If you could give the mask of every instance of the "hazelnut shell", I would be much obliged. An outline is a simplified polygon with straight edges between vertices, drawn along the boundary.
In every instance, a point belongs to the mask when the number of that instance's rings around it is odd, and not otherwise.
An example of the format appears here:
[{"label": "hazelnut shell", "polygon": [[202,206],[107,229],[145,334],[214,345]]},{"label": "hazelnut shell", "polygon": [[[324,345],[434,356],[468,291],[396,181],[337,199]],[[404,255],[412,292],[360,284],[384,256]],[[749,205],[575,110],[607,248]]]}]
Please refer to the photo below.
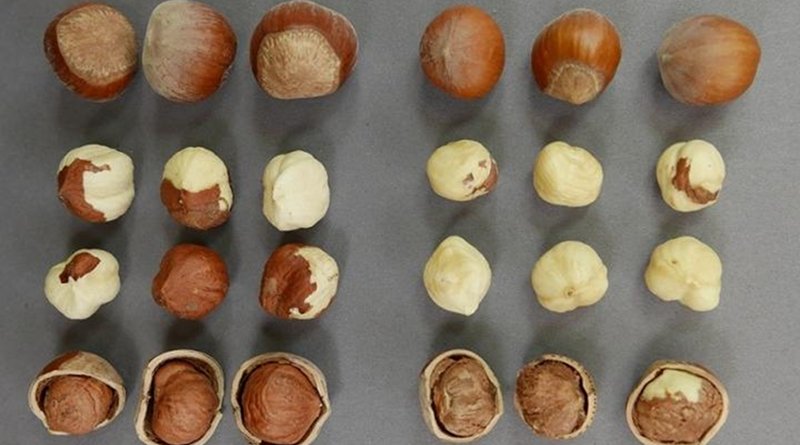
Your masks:
[{"label": "hazelnut shell", "polygon": [[222,418],[222,406],[224,395],[224,373],[219,363],[209,355],[195,350],[183,349],[169,351],[161,354],[150,360],[143,372],[142,380],[142,387],[135,422],[135,429],[138,437],[142,443],[149,445],[165,445],[163,441],[159,440],[153,433],[150,427],[150,418],[152,406],[151,400],[153,396],[152,384],[156,371],[165,363],[175,360],[182,360],[190,363],[208,375],[216,391],[218,401],[217,412],[205,434],[198,440],[186,445],[201,445],[206,443],[213,435]]},{"label": "hazelnut shell", "polygon": [[231,395],[231,404],[237,426],[249,443],[255,445],[270,445],[264,443],[248,431],[244,423],[240,400],[241,392],[245,386],[246,378],[249,374],[260,366],[272,362],[285,362],[294,366],[306,375],[319,394],[322,405],[322,412],[304,439],[293,445],[307,445],[312,443],[318,436],[322,427],[331,413],[331,404],[329,398],[326,381],[323,372],[315,365],[305,358],[289,353],[278,352],[259,355],[248,360],[242,364],[233,379]]},{"label": "hazelnut shell", "polygon": [[[442,441],[452,443],[468,443],[481,438],[490,433],[504,413],[502,393],[502,388],[497,378],[487,363],[474,352],[464,349],[454,349],[442,353],[435,357],[427,364],[420,375],[419,396],[423,419],[426,425],[435,436]],[[468,437],[460,437],[454,436],[443,429],[437,419],[431,395],[431,379],[436,367],[442,360],[455,356],[466,356],[478,362],[484,370],[488,378],[497,390],[495,400],[497,410],[491,421],[481,433]]]},{"label": "hazelnut shell", "polygon": [[[573,439],[583,434],[591,425],[594,419],[597,407],[597,393],[594,381],[592,377],[586,369],[578,362],[568,357],[555,354],[546,354],[525,365],[523,369],[527,367],[532,367],[544,362],[550,361],[554,361],[563,363],[575,370],[581,378],[582,388],[586,395],[586,416],[582,425],[576,430],[569,434],[554,439],[563,440]],[[521,404],[515,390],[514,395],[514,405],[517,412],[525,424],[529,426],[534,433],[538,434],[525,420]]]},{"label": "hazelnut shell", "polygon": [[40,403],[49,382],[56,378],[66,376],[76,376],[91,377],[109,386],[114,394],[111,413],[107,419],[96,425],[95,430],[102,428],[111,422],[120,414],[124,407],[126,399],[126,392],[122,378],[110,363],[101,357],[92,353],[81,351],[72,351],[64,354],[56,358],[44,367],[33,381],[29,389],[28,398],[29,407],[36,417],[40,419],[51,435],[67,435],[66,433],[50,429],[43,408]]},{"label": "hazelnut shell", "polygon": [[633,417],[635,405],[644,389],[656,376],[660,372],[666,369],[684,371],[705,379],[717,389],[722,397],[723,405],[721,416],[717,422],[699,442],[684,445],[707,445],[724,425],[728,416],[730,404],[728,393],[721,381],[709,370],[699,365],[681,361],[661,360],[653,363],[645,372],[638,384],[631,393],[626,403],[626,420],[631,431],[638,441],[644,445],[669,445],[662,442],[652,440],[642,435],[636,425]]}]

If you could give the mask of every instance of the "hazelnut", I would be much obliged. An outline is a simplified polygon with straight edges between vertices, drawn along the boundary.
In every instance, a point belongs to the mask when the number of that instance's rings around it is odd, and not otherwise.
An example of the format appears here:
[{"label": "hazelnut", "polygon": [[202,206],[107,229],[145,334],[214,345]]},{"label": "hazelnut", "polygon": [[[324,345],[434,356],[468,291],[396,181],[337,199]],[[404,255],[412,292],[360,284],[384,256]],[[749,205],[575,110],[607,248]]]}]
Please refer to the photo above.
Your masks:
[{"label": "hazelnut", "polygon": [[142,391],[136,418],[136,429],[139,439],[147,445],[201,445],[207,442],[213,435],[222,417],[222,399],[224,395],[224,378],[222,369],[217,361],[202,352],[191,350],[175,350],[161,354],[150,361],[144,371]]},{"label": "hazelnut", "polygon": [[52,267],[45,278],[44,291],[48,301],[66,317],[73,320],[82,320],[90,317],[104,304],[111,302],[118,295],[120,288],[119,263],[111,253],[97,249],[82,249],[75,252],[64,261]]},{"label": "hazelnut", "polygon": [[701,15],[689,18],[671,27],[661,44],[657,54],[662,81],[668,92],[677,100],[690,105],[714,105],[732,101],[742,95],[753,84],[761,57],[761,50],[756,36],[745,26],[731,19],[715,15]]},{"label": "hazelnut", "polygon": [[523,421],[539,436],[551,439],[571,439],[579,436],[587,430],[593,421],[596,409],[597,399],[594,382],[590,374],[580,363],[563,356],[547,354],[523,367],[517,376],[514,405]]},{"label": "hazelnut", "polygon": [[488,434],[495,426],[503,413],[502,389],[495,375],[487,363],[472,351],[457,349],[444,352],[430,361],[422,371],[420,382],[420,399],[423,417],[427,426],[437,438],[445,442],[458,443],[467,443],[478,439]]},{"label": "hazelnut", "polygon": [[273,353],[257,356],[242,364],[234,379],[233,384],[232,404],[237,425],[249,443],[263,445],[309,445],[316,439],[323,425],[331,413],[331,408],[324,375],[314,364],[303,358],[288,353]]},{"label": "hazelnut", "polygon": [[649,263],[645,272],[645,280],[648,290],[664,301],[677,301],[695,311],[711,311],[719,305],[721,289],[722,267],[720,258],[713,249],[695,238],[688,236],[682,236],[668,241],[656,247],[652,253]]},{"label": "hazelnut", "polygon": [[337,91],[350,75],[357,62],[358,38],[352,23],[342,14],[310,1],[293,0],[276,5],[266,13],[252,35],[250,50],[251,65],[258,84],[270,95],[279,99],[313,98],[328,95]]},{"label": "hazelnut", "polygon": [[49,432],[54,435],[82,435],[103,427],[116,418],[124,407],[126,394],[121,377],[109,362],[96,355],[87,352],[77,351],[61,355],[46,365],[32,383],[28,395],[29,406],[36,417],[40,419]]},{"label": "hazelnut", "polygon": [[660,361],[653,364],[647,371],[628,399],[626,407],[626,419],[636,439],[644,445],[668,445],[672,444],[707,445],[723,426],[727,418],[730,403],[726,389],[712,372],[698,365],[688,363],[669,361]]},{"label": "hazelnut", "polygon": [[434,192],[444,198],[456,201],[468,201],[489,193],[496,185],[498,178],[498,169],[495,161],[487,149],[478,142],[470,140],[460,140],[437,148],[430,157],[427,163],[427,175]]},{"label": "hazelnut", "polygon": [[165,165],[160,190],[162,203],[177,222],[187,227],[199,230],[207,230],[224,224],[229,218],[233,202],[233,196],[227,168],[222,160],[213,152],[203,147],[187,147],[174,154]]},{"label": "hazelnut", "polygon": [[566,241],[558,244],[545,253],[537,262],[532,271],[531,280],[534,291],[539,302],[543,307],[553,312],[562,313],[574,310],[580,307],[590,306],[602,299],[608,289],[607,269],[602,260],[593,248],[586,244],[576,241]]},{"label": "hazelnut", "polygon": [[505,61],[505,43],[502,30],[489,14],[477,7],[466,5],[456,5],[443,10],[425,29],[420,45],[420,59],[423,72],[433,85],[454,97],[462,99],[476,99],[484,96],[491,91],[502,75]]},{"label": "hazelnut", "polygon": [[100,102],[111,100],[120,95],[134,77],[137,66],[137,46],[135,32],[130,22],[120,11],[108,5],[90,2],[77,5],[69,8],[55,17],[46,30],[44,38],[44,48],[46,56],[56,74],[66,87],[85,99]]},{"label": "hazelnut", "polygon": [[669,147],[659,158],[656,170],[657,181],[664,201],[676,211],[685,212],[696,211],[712,205],[717,202],[726,174],[724,161],[718,150],[710,143],[700,140],[693,140],[688,142],[677,143]]},{"label": "hazelnut", "polygon": [[472,315],[478,308],[481,302],[488,292],[491,282],[491,268],[485,257],[474,247],[462,238],[457,236],[450,236],[440,243],[427,262],[424,270],[423,279],[425,287],[431,299],[442,309],[467,316]]},{"label": "hazelnut", "polygon": [[544,147],[537,156],[533,169],[533,184],[536,191],[543,200],[551,204],[572,207],[579,207],[586,206],[596,201],[601,191],[603,180],[603,172],[601,164],[590,152],[582,148],[571,146],[563,142],[553,142]]},{"label": "hazelnut", "polygon": [[69,151],[61,161],[58,171],[58,196],[70,212],[88,222],[99,223],[111,221],[121,217],[129,208],[134,197],[133,162],[129,156],[119,151],[105,146],[93,144],[83,146]]},{"label": "hazelnut", "polygon": [[158,5],[153,11],[149,20],[143,46],[142,63],[146,79],[156,93],[169,100],[177,102],[197,102],[207,98],[217,91],[227,76],[236,54],[237,41],[236,36],[227,20],[220,12],[203,3],[187,0],[168,0]]},{"label": "hazelnut", "polygon": [[274,157],[267,165],[264,172],[262,181],[264,190],[263,203],[263,213],[269,222],[280,231],[290,231],[303,228],[309,228],[313,226],[323,218],[327,212],[330,202],[330,191],[328,183],[328,175],[324,165],[310,154],[301,150],[297,150],[292,152]]},{"label": "hazelnut", "polygon": [[581,105],[594,99],[607,88],[613,79],[620,61],[622,52],[619,34],[614,24],[603,14],[589,9],[576,9],[567,12],[557,18],[545,27],[534,42],[531,57],[533,74],[540,89],[549,96],[577,105]]},{"label": "hazelnut", "polygon": [[317,318],[328,308],[335,296],[338,286],[339,273],[336,261],[320,248],[298,244],[285,244],[274,251],[265,265],[261,284],[260,305],[269,314],[284,319],[296,319],[305,320]]},{"label": "hazelnut", "polygon": [[164,256],[160,264],[159,270],[153,281],[152,290],[153,298],[158,304],[178,318],[196,320],[203,318],[215,309],[225,298],[229,284],[229,280],[224,260],[214,251],[208,247],[192,244],[180,244],[170,249]]}]

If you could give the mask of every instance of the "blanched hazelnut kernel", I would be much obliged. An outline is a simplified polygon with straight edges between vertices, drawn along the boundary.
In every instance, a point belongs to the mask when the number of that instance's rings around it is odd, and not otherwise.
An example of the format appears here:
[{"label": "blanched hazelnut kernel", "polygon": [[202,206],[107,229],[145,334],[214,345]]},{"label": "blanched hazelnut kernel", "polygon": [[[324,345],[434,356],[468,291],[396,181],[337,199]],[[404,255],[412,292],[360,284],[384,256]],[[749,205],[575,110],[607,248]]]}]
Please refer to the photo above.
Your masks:
[{"label": "blanched hazelnut kernel", "polygon": [[668,241],[656,247],[653,251],[645,273],[645,280],[648,290],[664,301],[677,301],[695,311],[710,311],[717,307],[720,301],[722,270],[721,260],[713,249],[695,238],[687,236],[683,236]]},{"label": "blanched hazelnut kernel", "polygon": [[97,249],[81,249],[72,254],[68,259],[52,267],[46,276],[44,290],[48,301],[66,317],[75,320],[87,319],[92,315],[103,305],[113,300],[117,295],[120,289],[119,264],[111,253]]},{"label": "blanched hazelnut kernel", "polygon": [[93,431],[98,425],[109,417],[114,397],[112,389],[107,385],[91,377],[81,376],[62,376],[54,379],[50,382],[44,394],[43,409],[50,429],[62,433],[72,435],[83,435]]},{"label": "blanched hazelnut kernel", "polygon": [[688,142],[677,143],[669,147],[660,157],[657,166],[656,173],[657,179],[664,201],[675,210],[682,212],[690,212],[700,210],[717,202],[726,174],[725,165],[722,157],[718,150],[711,144],[702,140],[693,140]]},{"label": "blanched hazelnut kernel", "polygon": [[531,280],[534,291],[540,304],[550,311],[561,313],[571,311],[580,307],[593,305],[603,298],[608,287],[607,269],[602,260],[593,248],[583,243],[575,241],[566,241],[558,244],[545,253],[537,262],[532,271]]},{"label": "blanched hazelnut kernel", "polygon": [[449,236],[439,245],[426,263],[423,276],[424,285],[431,299],[443,309],[456,313],[468,316],[474,313],[487,293],[491,284],[491,268],[485,257],[474,247],[462,238],[457,236]]},{"label": "blanched hazelnut kernel", "polygon": [[444,198],[456,201],[469,201],[489,193],[497,183],[498,177],[498,169],[495,161],[487,149],[478,142],[470,140],[461,140],[444,145],[436,149],[428,160],[426,171],[431,186],[435,193]]},{"label": "blanched hazelnut kernel", "polygon": [[153,281],[152,292],[154,301],[178,318],[195,320],[203,318],[215,309],[224,301],[229,285],[229,278],[223,258],[213,250],[204,246],[192,244],[180,244],[170,249],[164,256],[160,264],[159,270]]},{"label": "blanched hazelnut kernel", "polygon": [[219,401],[213,382],[207,374],[188,361],[177,359],[161,365],[155,373],[152,382],[152,409],[150,425],[155,436],[168,445],[179,445],[195,443],[207,433],[217,412]]},{"label": "blanched hazelnut kernel", "polygon": [[553,142],[544,147],[538,155],[533,167],[533,184],[536,191],[543,200],[551,204],[572,207],[579,207],[588,205],[594,202],[600,194],[603,181],[603,172],[601,164],[590,152],[582,148],[571,146],[563,142]]},{"label": "blanched hazelnut kernel", "polygon": [[328,175],[324,165],[310,154],[301,150],[297,150],[292,152],[274,157],[266,166],[262,180],[264,192],[263,199],[263,213],[269,222],[280,231],[290,231],[303,228],[309,228],[313,226],[323,218],[327,212],[330,202],[330,191],[328,183]]}]

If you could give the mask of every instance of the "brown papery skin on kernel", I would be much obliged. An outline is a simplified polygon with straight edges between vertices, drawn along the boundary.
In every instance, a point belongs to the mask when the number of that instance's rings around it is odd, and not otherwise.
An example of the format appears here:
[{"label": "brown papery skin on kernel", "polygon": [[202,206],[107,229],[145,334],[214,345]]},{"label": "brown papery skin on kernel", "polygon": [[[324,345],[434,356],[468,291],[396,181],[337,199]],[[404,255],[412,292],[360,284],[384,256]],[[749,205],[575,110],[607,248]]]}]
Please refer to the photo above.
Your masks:
[{"label": "brown papery skin on kernel", "polygon": [[94,223],[101,223],[106,221],[104,214],[93,207],[86,201],[83,181],[85,172],[94,173],[110,170],[110,166],[106,165],[101,166],[97,166],[89,161],[82,159],[76,159],[70,164],[61,169],[58,174],[58,197],[73,214],[86,221]]},{"label": "brown papery skin on kernel", "polygon": [[316,283],[312,283],[310,266],[307,260],[297,253],[304,246],[300,244],[286,244],[275,250],[267,262],[262,277],[260,303],[263,309],[268,313],[283,319],[291,318],[291,309],[297,309],[301,314],[306,312],[312,308],[306,301],[307,297],[317,289]]},{"label": "brown papery skin on kernel", "polygon": [[90,273],[100,264],[100,259],[87,252],[81,252],[73,257],[59,276],[60,282],[65,284],[71,279],[75,281]]},{"label": "brown papery skin on kernel", "polygon": [[220,195],[220,188],[218,184],[211,188],[198,192],[191,192],[176,188],[172,182],[166,179],[161,182],[160,192],[161,200],[172,218],[184,226],[198,230],[207,230],[224,224],[230,216],[230,210],[221,210],[219,205]]},{"label": "brown papery skin on kernel", "polygon": [[531,366],[526,366],[518,376],[516,390],[516,395],[525,421],[536,433],[549,438],[560,438],[569,435],[582,427],[587,417],[587,396],[582,387],[582,379],[579,373],[572,367],[559,361],[548,360]]},{"label": "brown papery skin on kernel", "polygon": [[43,396],[41,404],[50,430],[73,435],[82,435],[93,431],[95,427],[109,417],[114,399],[114,393],[108,385],[96,379],[85,376],[59,376],[49,382]]},{"label": "brown papery skin on kernel", "polygon": [[437,364],[431,376],[431,398],[436,419],[442,429],[455,437],[472,437],[482,433],[491,422],[497,413],[496,396],[497,389],[488,377],[484,368],[478,361],[472,358],[455,356],[446,358]]},{"label": "brown papery skin on kernel", "polygon": [[682,191],[689,197],[689,199],[698,204],[705,204],[716,200],[718,196],[719,192],[711,192],[701,187],[693,187],[690,181],[690,172],[691,164],[687,158],[680,158],[677,163],[675,175],[672,180],[672,184],[677,190]]},{"label": "brown papery skin on kernel", "polygon": [[210,377],[187,361],[181,360],[172,360],[158,368],[154,376],[151,389],[153,398],[152,412],[150,420],[153,433],[162,441],[169,445],[183,445],[195,442],[207,432],[216,414],[219,403],[219,398]]},{"label": "brown papery skin on kernel", "polygon": [[251,434],[268,444],[283,445],[292,445],[301,442],[308,434],[323,411],[323,404],[319,392],[306,375],[294,365],[282,362],[262,364],[248,376],[241,395],[241,402],[244,425]]},{"label": "brown papery skin on kernel", "polygon": [[204,317],[216,308],[225,298],[229,284],[229,279],[224,261],[215,251],[204,246],[189,244],[182,244],[174,247],[165,254],[161,262],[159,271],[153,281],[152,292],[155,301],[171,313],[179,318],[196,320]]}]

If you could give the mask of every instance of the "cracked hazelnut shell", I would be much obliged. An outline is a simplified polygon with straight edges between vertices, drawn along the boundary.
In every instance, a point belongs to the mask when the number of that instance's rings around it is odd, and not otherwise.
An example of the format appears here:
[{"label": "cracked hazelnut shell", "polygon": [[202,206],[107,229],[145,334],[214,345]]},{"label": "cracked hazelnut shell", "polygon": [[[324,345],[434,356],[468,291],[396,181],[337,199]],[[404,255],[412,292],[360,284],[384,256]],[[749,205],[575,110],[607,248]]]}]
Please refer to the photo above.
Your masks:
[{"label": "cracked hazelnut shell", "polygon": [[720,194],[726,174],[726,169],[724,161],[719,151],[711,144],[702,140],[694,140],[687,142],[682,142],[674,144],[665,150],[658,160],[656,171],[656,176],[663,200],[674,210],[682,212],[689,212],[701,210],[716,203]]},{"label": "cracked hazelnut shell", "polygon": [[99,102],[112,100],[122,93],[134,77],[137,67],[137,46],[135,32],[130,22],[120,11],[106,4],[89,2],[76,5],[65,10],[53,19],[46,30],[44,38],[44,50],[51,67],[64,85],[73,92],[86,99]]},{"label": "cracked hazelnut shell", "polygon": [[320,248],[296,243],[282,245],[273,252],[265,265],[261,284],[260,303],[263,310],[272,315],[284,319],[294,319],[305,320],[317,318],[329,307],[335,296],[338,287],[339,273],[338,266],[335,260]]},{"label": "cracked hazelnut shell", "polygon": [[286,353],[270,353],[253,357],[242,365],[233,380],[231,401],[237,425],[249,443],[256,445],[309,445],[317,438],[322,427],[330,415],[331,407],[324,375],[313,363],[301,357]]},{"label": "cracked hazelnut shell", "polygon": [[224,395],[224,373],[219,363],[207,354],[192,350],[172,350],[159,355],[150,361],[143,372],[143,382],[135,424],[137,434],[141,442],[147,445],[203,445],[212,437],[222,417],[222,402]]},{"label": "cracked hazelnut shell", "polygon": [[101,428],[115,419],[124,408],[126,393],[121,377],[109,362],[94,354],[81,351],[75,351],[60,355],[43,368],[31,384],[28,394],[29,407],[40,420],[51,435],[82,435]]},{"label": "cracked hazelnut shell", "polygon": [[225,17],[217,10],[203,3],[187,0],[168,0],[158,5],[153,11],[149,20],[143,46],[142,61],[143,69],[146,79],[155,92],[166,99],[176,102],[197,102],[207,98],[218,90],[226,78],[236,55],[237,42],[236,35]]},{"label": "cracked hazelnut shell", "polygon": [[470,140],[461,140],[449,143],[436,149],[429,158],[426,167],[426,171],[431,187],[436,194],[446,199],[457,201],[469,201],[487,194],[493,190],[497,183],[499,174],[496,161],[481,143]]},{"label": "cracked hazelnut shell", "polygon": [[44,292],[48,301],[66,317],[73,320],[80,320],[89,318],[103,305],[115,299],[119,292],[121,284],[119,273],[119,264],[113,255],[103,250],[97,249],[79,249],[64,261],[52,267],[45,278]]},{"label": "cracked hazelnut shell", "polygon": [[155,302],[178,318],[196,320],[203,318],[215,309],[225,298],[229,285],[229,278],[223,258],[213,250],[204,246],[192,244],[181,244],[169,249],[162,259],[159,270],[153,281],[152,292]]},{"label": "cracked hazelnut shell", "polygon": [[499,80],[503,72],[505,60],[505,42],[501,28],[489,14],[476,6],[464,5],[455,5],[444,10],[427,26],[421,39],[419,52],[422,70],[431,83],[436,87],[454,97],[462,99],[475,99],[483,97],[491,91]]},{"label": "cracked hazelnut shell", "polygon": [[553,354],[547,354],[524,366],[517,375],[514,403],[516,409],[522,420],[536,435],[551,439],[571,439],[579,436],[585,432],[593,422],[597,403],[596,389],[592,377],[581,364],[570,358]]},{"label": "cracked hazelnut shell", "polygon": [[626,404],[626,420],[632,432],[638,441],[644,445],[668,445],[678,443],[689,445],[706,445],[712,440],[726,422],[730,405],[728,394],[723,384],[711,371],[697,364],[674,361],[657,361],[650,366],[638,384],[631,393]]},{"label": "cracked hazelnut shell", "polygon": [[479,356],[470,350],[455,349],[444,352],[430,361],[421,372],[419,394],[423,418],[427,426],[436,437],[444,442],[457,443],[467,443],[481,438],[490,433],[504,412],[501,386],[489,365]]},{"label": "cracked hazelnut shell", "polygon": [[352,23],[342,14],[313,2],[304,0],[292,0],[274,6],[264,16],[252,35],[250,47],[250,59],[253,72],[258,84],[271,96],[280,99],[314,98],[331,94],[337,91],[349,77],[357,62],[358,38]]}]

